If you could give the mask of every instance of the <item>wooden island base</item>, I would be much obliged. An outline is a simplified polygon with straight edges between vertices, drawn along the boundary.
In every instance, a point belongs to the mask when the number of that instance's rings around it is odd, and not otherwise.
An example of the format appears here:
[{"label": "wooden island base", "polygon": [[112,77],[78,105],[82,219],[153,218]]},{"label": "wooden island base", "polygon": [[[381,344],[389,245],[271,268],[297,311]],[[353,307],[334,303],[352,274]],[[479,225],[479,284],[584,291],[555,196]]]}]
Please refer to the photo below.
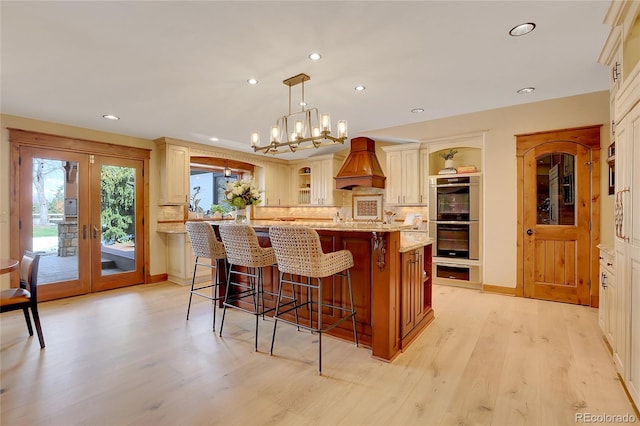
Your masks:
[{"label": "wooden island base", "polygon": [[[359,344],[372,349],[372,357],[386,361],[391,361],[404,350],[435,317],[432,307],[431,252],[431,242],[424,234],[402,231],[403,227],[390,225],[384,228],[376,227],[372,230],[336,226],[329,229],[313,226],[319,233],[324,253],[345,249],[350,250],[354,258],[354,266],[351,271]],[[328,277],[323,279],[323,300],[348,307],[348,287],[340,284],[341,277]],[[269,267],[264,270],[264,292],[277,293],[279,273],[276,267]],[[349,341],[353,341],[353,332],[351,322],[347,320],[327,333]],[[261,222],[252,223],[261,245],[265,247],[270,246],[268,231],[269,223]],[[326,309],[323,313],[323,324],[330,324],[335,321],[339,312]],[[275,298],[266,297],[265,305],[275,305]],[[300,310],[300,317],[308,321],[308,314]],[[219,226],[226,226],[218,223],[212,223],[217,232]],[[306,300],[306,294],[296,294],[302,300]]]}]

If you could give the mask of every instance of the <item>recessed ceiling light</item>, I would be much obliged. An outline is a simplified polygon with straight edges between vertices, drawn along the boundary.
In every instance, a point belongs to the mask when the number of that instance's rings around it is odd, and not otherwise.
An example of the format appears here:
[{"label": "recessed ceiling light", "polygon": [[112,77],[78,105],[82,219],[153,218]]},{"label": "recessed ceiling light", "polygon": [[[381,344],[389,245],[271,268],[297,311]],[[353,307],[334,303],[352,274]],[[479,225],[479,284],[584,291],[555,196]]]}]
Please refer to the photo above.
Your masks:
[{"label": "recessed ceiling light", "polygon": [[357,91],[362,91],[366,90],[366,87],[363,85],[358,85],[353,88]]},{"label": "recessed ceiling light", "polygon": [[104,118],[110,120],[117,120],[121,119],[117,116],[110,114],[106,114],[101,116]]},{"label": "recessed ceiling light", "polygon": [[255,85],[258,84],[258,80],[254,78],[251,78],[246,81],[251,85]]},{"label": "recessed ceiling light", "polygon": [[219,141],[219,138],[215,137],[212,137],[208,139],[211,140],[209,141],[215,142]]},{"label": "recessed ceiling light", "polygon": [[308,58],[313,61],[317,61],[321,59],[322,57],[320,53],[319,53],[314,52],[310,54],[309,53]]},{"label": "recessed ceiling light", "polygon": [[526,94],[531,93],[536,89],[533,87],[524,87],[526,88],[522,88],[517,91],[518,94]]},{"label": "recessed ceiling light", "polygon": [[531,32],[535,29],[536,25],[537,24],[533,23],[529,22],[530,23],[524,23],[516,26],[512,28],[509,32],[510,35],[515,37],[527,34]]},{"label": "recessed ceiling light", "polygon": [[414,113],[420,113],[424,112],[424,109],[422,108],[415,108],[411,109],[411,112]]}]

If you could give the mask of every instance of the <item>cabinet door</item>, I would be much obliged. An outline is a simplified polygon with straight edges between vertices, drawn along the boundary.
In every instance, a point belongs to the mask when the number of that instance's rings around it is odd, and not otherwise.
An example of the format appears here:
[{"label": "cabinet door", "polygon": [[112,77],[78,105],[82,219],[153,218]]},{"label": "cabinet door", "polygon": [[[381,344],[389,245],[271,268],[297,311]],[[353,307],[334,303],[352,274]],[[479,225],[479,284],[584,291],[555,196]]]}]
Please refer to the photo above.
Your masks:
[{"label": "cabinet door", "polygon": [[429,172],[429,151],[426,149],[421,149],[419,152],[420,163],[420,167],[419,180],[420,184],[419,203],[422,204],[427,204],[429,197],[429,178],[428,180]]},{"label": "cabinet door", "polygon": [[333,178],[334,176],[334,159],[325,159],[311,163],[311,204],[324,205],[333,205],[334,201],[334,195],[335,183]]},{"label": "cabinet door", "polygon": [[414,261],[414,271],[413,275],[414,281],[413,285],[414,289],[414,298],[413,302],[414,308],[414,323],[417,324],[421,321],[424,315],[424,285],[423,276],[424,254],[423,248],[415,250]]},{"label": "cabinet door", "polygon": [[386,177],[387,175],[386,184],[386,198],[388,203],[393,204],[402,204],[402,176],[403,172],[402,161],[402,152],[398,151],[393,151],[391,152],[387,152],[386,156],[387,162]]},{"label": "cabinet door", "polygon": [[160,204],[164,205],[181,204],[187,204],[189,200],[190,155],[189,148],[171,144],[165,144],[160,146],[161,163],[160,174]]},{"label": "cabinet door", "polygon": [[415,268],[413,258],[413,252],[402,253],[401,259],[402,263],[402,274],[401,297],[401,336],[404,337],[415,327],[414,312],[415,291],[412,278]]},{"label": "cabinet door", "polygon": [[265,182],[264,205],[269,206],[281,206],[290,205],[289,197],[291,180],[289,174],[289,167],[285,165],[270,165],[266,171]]},{"label": "cabinet door", "polygon": [[[621,351],[626,349],[626,382],[629,392],[636,404],[640,404],[640,104],[637,105],[627,114],[619,131],[624,147],[622,154],[624,158],[624,164],[621,193],[623,218],[622,233],[621,238],[616,238],[616,246],[624,246],[624,256],[622,277],[616,267],[616,275],[618,279],[618,290],[621,294],[617,300],[624,300],[623,319],[626,327],[621,326],[623,334],[618,333],[618,339],[625,339],[626,347],[619,345]],[[616,177],[617,179],[618,144],[616,140]]]},{"label": "cabinet door", "polygon": [[420,176],[419,161],[420,159],[417,150],[409,150],[407,151],[402,151],[402,167],[403,171],[402,176],[402,204],[418,204],[420,201]]},{"label": "cabinet door", "polygon": [[323,204],[324,196],[325,195],[324,182],[322,167],[322,162],[319,161],[317,162],[310,163],[311,175],[311,204],[318,205]]},{"label": "cabinet door", "polygon": [[607,293],[606,291],[608,284],[606,281],[606,276],[603,269],[602,264],[600,265],[599,274],[600,279],[599,298],[598,323],[603,334],[606,336],[607,330]]}]

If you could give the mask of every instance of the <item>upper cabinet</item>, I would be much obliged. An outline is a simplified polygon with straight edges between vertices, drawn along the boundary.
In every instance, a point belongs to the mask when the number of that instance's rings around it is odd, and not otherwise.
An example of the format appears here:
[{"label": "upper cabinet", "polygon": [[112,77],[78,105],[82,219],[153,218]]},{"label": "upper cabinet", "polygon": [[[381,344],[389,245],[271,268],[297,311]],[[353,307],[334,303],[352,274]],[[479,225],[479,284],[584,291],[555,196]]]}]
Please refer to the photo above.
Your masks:
[{"label": "upper cabinet", "polygon": [[419,144],[402,144],[398,146],[391,146],[383,147],[386,157],[386,201],[390,204],[421,204],[426,203],[428,198],[426,193],[422,193],[425,187],[421,182],[426,179],[428,172],[425,173],[423,152]]},{"label": "upper cabinet", "polygon": [[335,155],[326,155],[328,156],[314,157],[310,158],[304,161],[296,162],[293,168],[297,179],[297,204],[325,205],[329,205],[341,204],[341,191],[336,189],[334,177],[337,173],[342,163],[343,158]]},{"label": "upper cabinet", "polygon": [[263,206],[289,206],[292,202],[290,198],[291,188],[291,167],[286,164],[273,164],[265,167],[265,178],[263,202]]},{"label": "upper cabinet", "polygon": [[189,203],[190,151],[188,147],[183,146],[173,143],[166,137],[155,140],[158,150],[160,162],[160,188],[159,205],[185,205]]}]

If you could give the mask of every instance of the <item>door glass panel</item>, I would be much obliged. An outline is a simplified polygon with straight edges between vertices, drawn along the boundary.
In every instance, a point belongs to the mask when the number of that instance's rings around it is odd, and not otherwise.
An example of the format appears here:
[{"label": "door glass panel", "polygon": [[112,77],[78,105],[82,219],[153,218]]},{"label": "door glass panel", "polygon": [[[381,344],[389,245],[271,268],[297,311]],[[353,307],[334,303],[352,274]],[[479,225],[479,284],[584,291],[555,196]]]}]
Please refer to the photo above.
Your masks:
[{"label": "door glass panel", "polygon": [[558,153],[552,153],[537,158],[537,224],[564,225],[575,225],[575,175],[574,170],[575,158],[572,154]]},{"label": "door glass panel", "polygon": [[33,221],[32,244],[33,251],[41,255],[38,272],[38,285],[78,279],[78,219],[77,215],[78,187],[78,163],[56,159],[44,158],[33,158],[33,172],[32,211]]},{"label": "door glass panel", "polygon": [[[101,228],[100,232],[101,238],[101,275],[109,275],[136,270],[136,245],[135,237],[136,233],[135,188],[135,168],[109,165],[101,165]],[[99,230],[93,230],[96,234]]]}]

